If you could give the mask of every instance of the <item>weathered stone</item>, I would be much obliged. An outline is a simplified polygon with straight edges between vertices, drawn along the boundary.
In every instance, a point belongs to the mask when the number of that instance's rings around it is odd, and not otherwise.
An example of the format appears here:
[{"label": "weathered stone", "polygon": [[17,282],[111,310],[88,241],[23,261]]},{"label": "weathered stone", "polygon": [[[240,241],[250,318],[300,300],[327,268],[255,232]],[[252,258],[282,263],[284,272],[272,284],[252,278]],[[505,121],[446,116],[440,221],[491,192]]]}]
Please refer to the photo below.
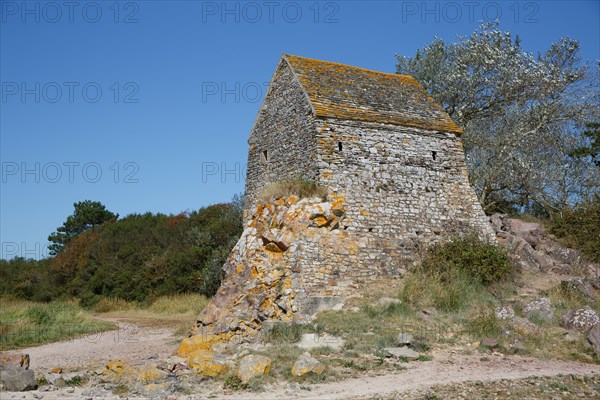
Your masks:
[{"label": "weathered stone", "polygon": [[8,368],[0,371],[0,383],[4,385],[5,389],[11,391],[25,391],[37,389],[37,383],[35,378],[35,374],[33,370],[25,369],[21,367],[17,368]]},{"label": "weathered stone", "polygon": [[563,280],[560,284],[561,289],[565,292],[573,292],[577,293],[586,299],[590,301],[595,301],[597,295],[592,284],[592,280],[589,280],[585,278],[571,278],[573,279]]},{"label": "weathered stone", "polygon": [[16,369],[21,368],[28,369],[30,365],[30,358],[29,354],[14,354],[12,355],[2,355],[0,358],[0,370],[9,369]]},{"label": "weathered stone", "polygon": [[414,342],[414,338],[413,335],[406,333],[402,332],[398,334],[398,338],[397,343],[400,346],[410,345]]},{"label": "weathered stone", "polygon": [[548,321],[552,319],[554,315],[554,311],[548,298],[543,297],[529,303],[524,307],[523,312],[528,318],[536,317]]},{"label": "weathered stone", "polygon": [[223,359],[216,358],[213,352],[205,350],[199,350],[189,355],[187,367],[200,375],[212,377],[215,377],[228,371],[228,366],[225,360]]},{"label": "weathered stone", "polygon": [[242,382],[246,383],[254,377],[269,373],[272,362],[270,358],[260,355],[248,355],[241,359],[237,368],[236,375]]},{"label": "weathered stone", "polygon": [[504,306],[506,307],[498,307],[495,309],[495,313],[496,317],[497,318],[501,320],[505,320],[513,318],[515,315],[513,308],[509,306]]},{"label": "weathered stone", "polygon": [[586,339],[588,343],[592,346],[598,355],[600,355],[600,323],[597,323],[589,328],[586,333]]},{"label": "weathered stone", "polygon": [[489,338],[485,338],[480,341],[480,346],[485,347],[491,349],[498,347],[498,343],[499,344],[497,339]]},{"label": "weathered stone", "polygon": [[304,353],[296,360],[292,367],[291,373],[295,376],[302,376],[311,373],[320,374],[324,372],[325,366],[321,363],[315,358],[308,353]]},{"label": "weathered stone", "polygon": [[586,331],[590,329],[595,326],[596,327],[600,326],[600,314],[594,310],[589,307],[584,308],[575,310],[564,313],[561,317],[561,325],[568,329],[574,329],[582,331]]},{"label": "weathered stone", "polygon": [[396,347],[392,348],[383,348],[382,351],[387,357],[402,358],[410,360],[415,360],[419,359],[420,355],[419,353],[409,348],[405,347]]},{"label": "weathered stone", "polygon": [[295,343],[296,346],[306,350],[322,347],[329,347],[334,350],[338,350],[342,348],[345,342],[343,339],[327,334],[305,333],[301,335],[301,340],[297,343]]},{"label": "weathered stone", "polygon": [[530,335],[539,334],[540,330],[539,326],[525,318],[519,317],[513,317],[509,322],[512,329],[519,334],[526,336]]}]

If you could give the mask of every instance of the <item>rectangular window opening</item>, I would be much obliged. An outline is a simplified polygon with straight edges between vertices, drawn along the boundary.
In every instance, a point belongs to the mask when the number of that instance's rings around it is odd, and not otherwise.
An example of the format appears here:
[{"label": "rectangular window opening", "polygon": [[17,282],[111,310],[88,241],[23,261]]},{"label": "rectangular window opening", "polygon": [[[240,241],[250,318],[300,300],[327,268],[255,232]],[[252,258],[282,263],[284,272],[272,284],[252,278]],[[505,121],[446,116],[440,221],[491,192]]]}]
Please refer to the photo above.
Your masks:
[{"label": "rectangular window opening", "polygon": [[268,152],[267,150],[263,150],[262,155],[263,161],[266,162],[268,161]]},{"label": "rectangular window opening", "polygon": [[339,151],[341,152],[343,148],[342,142],[340,142],[342,141],[338,142],[338,151]]},{"label": "rectangular window opening", "polygon": [[431,153],[433,161],[434,160],[435,162],[437,154],[437,153],[436,151],[432,151]]}]

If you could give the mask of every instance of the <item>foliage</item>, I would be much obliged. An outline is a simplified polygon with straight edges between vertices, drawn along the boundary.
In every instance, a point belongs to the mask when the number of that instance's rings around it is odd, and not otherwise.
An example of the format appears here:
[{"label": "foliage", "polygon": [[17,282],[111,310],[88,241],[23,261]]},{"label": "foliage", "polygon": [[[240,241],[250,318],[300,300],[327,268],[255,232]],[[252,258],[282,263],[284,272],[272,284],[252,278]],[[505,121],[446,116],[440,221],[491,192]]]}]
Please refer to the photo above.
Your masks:
[{"label": "foliage", "polygon": [[97,333],[114,328],[113,323],[97,320],[90,317],[73,303],[65,302],[55,302],[47,304],[30,302],[3,297],[0,300],[2,304],[0,311],[0,350],[13,349],[66,339],[72,339],[87,333]]},{"label": "foliage", "polygon": [[39,261],[22,259],[0,260],[0,292],[21,298],[45,301],[61,297],[75,297],[81,300],[82,305],[91,306],[104,298],[112,298],[99,305],[100,309],[108,310],[124,301],[129,302],[149,303],[157,297],[171,294],[194,293],[207,296],[213,295],[219,287],[222,276],[222,266],[239,236],[242,228],[240,201],[230,204],[217,204],[193,212],[176,215],[152,214],[133,214],[119,220],[113,220],[91,227],[71,238],[62,251],[53,258]]},{"label": "foliage", "polygon": [[587,129],[582,134],[589,139],[589,143],[575,148],[572,155],[575,157],[591,157],[592,162],[597,166],[600,167],[600,122],[589,122],[585,125]]},{"label": "foliage", "polygon": [[118,219],[118,214],[116,215],[106,209],[104,205],[96,201],[85,200],[85,201],[74,203],[74,211],[73,215],[68,216],[63,225],[50,235],[47,239],[52,243],[49,247],[51,256],[58,254],[64,250],[64,246],[70,242],[75,236],[89,229],[102,224],[108,221]]},{"label": "foliage", "polygon": [[496,338],[502,334],[503,328],[501,321],[495,315],[494,309],[488,308],[482,308],[482,309],[474,311],[465,323],[465,327],[472,341],[476,341],[486,337]]},{"label": "foliage", "polygon": [[9,260],[0,259],[0,294],[8,294],[23,299],[27,299],[32,301],[47,302],[59,295],[60,290],[58,286],[57,277],[50,268],[50,260],[47,259],[38,261],[19,257]]},{"label": "foliage", "polygon": [[466,309],[475,302],[483,303],[492,300],[492,292],[487,286],[509,277],[512,270],[512,266],[506,253],[499,247],[482,242],[474,236],[464,238],[456,238],[451,241],[433,246],[429,249],[420,265],[406,278],[401,293],[401,297],[403,301],[415,307],[433,306],[442,311],[452,312]]},{"label": "foliage", "polygon": [[462,238],[456,238],[442,244],[436,244],[430,248],[422,262],[421,268],[426,272],[432,274],[439,274],[443,280],[451,280],[455,271],[462,271],[470,278],[486,285],[500,280],[511,274],[512,266],[509,257],[503,249],[498,246],[482,242],[475,235]]},{"label": "foliage", "polygon": [[550,232],[557,236],[564,245],[580,250],[590,261],[600,263],[600,196],[594,202],[574,209],[568,209],[554,215],[550,222]]},{"label": "foliage", "polygon": [[298,196],[299,198],[314,197],[326,198],[327,193],[326,189],[311,180],[303,179],[291,179],[289,180],[284,180],[275,182],[266,187],[259,196],[259,199],[262,203],[272,201],[278,198],[288,197],[292,195]]},{"label": "foliage", "polygon": [[492,211],[500,206],[530,207],[535,204],[550,212],[578,202],[589,202],[600,186],[600,167],[582,155],[597,155],[597,141],[583,131],[585,122],[598,120],[598,95],[597,76],[591,76],[587,65],[580,63],[579,42],[567,37],[553,43],[546,52],[535,57],[521,48],[519,38],[512,39],[510,33],[499,31],[497,24],[489,24],[467,37],[460,37],[456,43],[447,43],[437,38],[412,58],[398,56],[397,72],[410,74],[426,88],[464,131],[463,140],[467,161],[470,181],[486,211]]}]

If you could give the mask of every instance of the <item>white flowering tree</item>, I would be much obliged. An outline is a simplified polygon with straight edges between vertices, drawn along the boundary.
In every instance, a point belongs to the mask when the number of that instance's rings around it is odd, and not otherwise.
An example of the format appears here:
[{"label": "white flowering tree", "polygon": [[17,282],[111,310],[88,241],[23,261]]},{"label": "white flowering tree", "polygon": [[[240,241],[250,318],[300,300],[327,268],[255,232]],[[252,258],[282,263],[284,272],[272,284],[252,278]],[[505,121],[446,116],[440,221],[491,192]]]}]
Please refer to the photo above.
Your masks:
[{"label": "white flowering tree", "polygon": [[600,186],[600,170],[590,157],[575,156],[575,149],[590,146],[590,136],[583,134],[586,122],[594,122],[600,119],[597,70],[591,75],[588,65],[581,62],[578,42],[568,37],[553,43],[545,53],[534,56],[521,48],[519,38],[512,39],[510,33],[499,30],[497,24],[488,24],[468,37],[459,37],[457,42],[447,43],[437,38],[413,57],[398,56],[397,72],[411,75],[420,82],[445,109],[459,126],[464,129],[463,139],[470,179],[486,211],[508,208],[531,209],[547,213],[577,204],[592,201]]}]

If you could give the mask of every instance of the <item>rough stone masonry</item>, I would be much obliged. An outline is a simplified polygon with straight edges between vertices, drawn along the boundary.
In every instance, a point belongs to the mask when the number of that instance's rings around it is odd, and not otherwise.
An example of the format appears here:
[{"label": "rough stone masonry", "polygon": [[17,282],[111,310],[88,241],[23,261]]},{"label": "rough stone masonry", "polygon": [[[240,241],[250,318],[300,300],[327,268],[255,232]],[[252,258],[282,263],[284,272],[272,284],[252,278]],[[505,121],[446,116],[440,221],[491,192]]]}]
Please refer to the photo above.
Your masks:
[{"label": "rough stone masonry", "polygon": [[[366,282],[399,274],[418,261],[419,254],[429,245],[457,235],[474,234],[487,241],[495,241],[495,235],[468,181],[460,137],[461,130],[415,80],[409,76],[383,73],[284,54],[277,68],[250,135],[244,217],[245,229],[224,267],[225,275],[221,288],[198,319],[197,335],[182,343],[180,354],[188,357],[199,343],[217,343],[252,336],[269,321],[303,321],[322,308],[334,306]],[[329,190],[327,199],[282,198],[266,204],[259,204],[261,192],[273,182],[301,178],[315,181]]]},{"label": "rough stone masonry", "polygon": [[462,131],[411,76],[377,72],[350,66],[284,54],[277,68],[250,135],[246,189],[245,222],[255,213],[261,190],[271,183],[281,180],[299,178],[315,180],[344,201],[346,210],[342,226],[360,246],[355,259],[316,250],[312,256],[305,254],[302,269],[315,269],[317,265],[334,266],[332,272],[319,278],[320,284],[315,293],[329,293],[326,282],[352,279],[355,272],[365,267],[375,276],[394,274],[414,263],[423,247],[455,235],[474,233],[484,240],[495,241],[495,235],[468,181],[460,135]]}]

